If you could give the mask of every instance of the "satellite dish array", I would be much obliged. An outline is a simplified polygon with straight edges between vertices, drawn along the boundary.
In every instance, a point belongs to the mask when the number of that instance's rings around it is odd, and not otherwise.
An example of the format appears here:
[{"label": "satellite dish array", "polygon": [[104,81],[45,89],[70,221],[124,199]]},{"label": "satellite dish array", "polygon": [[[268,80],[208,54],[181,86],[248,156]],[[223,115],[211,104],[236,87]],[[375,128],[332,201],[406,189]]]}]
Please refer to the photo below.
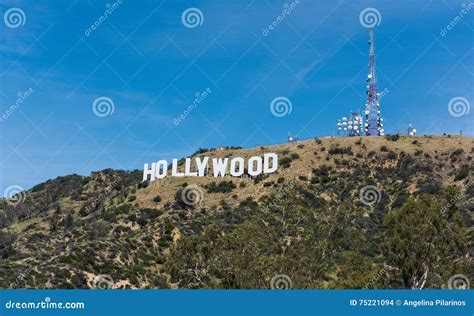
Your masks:
[{"label": "satellite dish array", "polygon": [[349,118],[345,117],[339,120],[337,124],[338,134],[341,134],[349,136],[361,136],[362,134],[362,129],[363,123],[361,114],[357,111],[358,112],[351,112],[351,114]]},{"label": "satellite dish array", "polygon": [[293,136],[289,134],[288,135],[288,139],[287,137],[288,143],[291,143],[298,142],[299,139],[298,138]]},{"label": "satellite dish array", "polygon": [[409,123],[408,130],[408,135],[411,136],[415,136],[417,132],[416,128],[410,124]]}]

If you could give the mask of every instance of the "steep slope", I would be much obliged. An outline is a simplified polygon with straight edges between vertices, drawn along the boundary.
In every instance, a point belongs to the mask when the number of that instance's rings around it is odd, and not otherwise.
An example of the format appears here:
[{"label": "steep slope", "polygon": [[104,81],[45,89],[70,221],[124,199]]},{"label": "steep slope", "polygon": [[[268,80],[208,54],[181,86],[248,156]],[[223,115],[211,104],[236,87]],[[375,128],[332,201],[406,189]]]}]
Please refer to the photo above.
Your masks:
[{"label": "steep slope", "polygon": [[280,167],[276,173],[256,178],[170,177],[150,183],[141,181],[142,171],[125,172],[107,169],[87,176],[72,175],[47,181],[21,194],[18,201],[2,200],[0,206],[0,287],[25,288],[270,288],[282,274],[284,283],[295,288],[446,288],[449,277],[455,274],[472,272],[472,231],[474,203],[472,180],[474,141],[471,137],[419,137],[326,138],[275,146],[249,149],[231,148],[199,151],[196,156],[223,157],[248,157],[274,151],[279,155]]}]

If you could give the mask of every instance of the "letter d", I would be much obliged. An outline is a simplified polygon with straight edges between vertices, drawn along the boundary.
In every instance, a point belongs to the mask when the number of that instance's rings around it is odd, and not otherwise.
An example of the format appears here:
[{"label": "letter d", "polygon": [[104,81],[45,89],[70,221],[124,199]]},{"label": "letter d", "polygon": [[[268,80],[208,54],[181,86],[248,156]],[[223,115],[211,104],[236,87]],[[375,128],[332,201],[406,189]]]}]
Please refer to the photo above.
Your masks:
[{"label": "letter d", "polygon": [[[263,169],[264,173],[272,173],[276,171],[278,167],[278,158],[277,154],[273,153],[267,153],[269,154],[264,154],[264,156]],[[270,168],[270,158],[272,161],[272,165]]]}]

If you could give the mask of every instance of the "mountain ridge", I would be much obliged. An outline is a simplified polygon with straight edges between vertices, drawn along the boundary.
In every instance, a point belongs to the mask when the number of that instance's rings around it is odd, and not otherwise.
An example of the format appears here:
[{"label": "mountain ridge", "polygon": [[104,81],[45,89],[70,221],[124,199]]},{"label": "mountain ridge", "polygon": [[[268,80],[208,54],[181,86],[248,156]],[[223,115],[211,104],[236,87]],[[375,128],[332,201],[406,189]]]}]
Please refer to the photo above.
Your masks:
[{"label": "mountain ridge", "polygon": [[[388,137],[327,138],[245,149],[234,147],[200,150],[192,156],[227,157],[249,157],[275,151],[279,156],[278,172],[257,177],[202,177],[166,178],[152,182],[142,181],[142,172],[106,169],[87,176],[69,175],[44,182],[23,193],[18,201],[0,200],[0,217],[0,287],[77,288],[269,288],[273,276],[283,273],[291,279],[294,288],[409,288],[419,283],[427,272],[426,288],[445,288],[449,273],[466,272],[472,267],[472,245],[469,241],[473,220],[472,158],[474,150],[474,139],[469,137]],[[441,253],[450,252],[454,263],[439,259]],[[414,241],[433,250],[412,249]],[[409,248],[416,258],[402,257]],[[424,239],[430,236],[434,237],[440,245]],[[413,231],[412,223],[418,223],[419,233]],[[453,240],[437,240],[444,234]],[[425,216],[430,226],[418,221]],[[373,280],[382,271],[383,277]]]}]

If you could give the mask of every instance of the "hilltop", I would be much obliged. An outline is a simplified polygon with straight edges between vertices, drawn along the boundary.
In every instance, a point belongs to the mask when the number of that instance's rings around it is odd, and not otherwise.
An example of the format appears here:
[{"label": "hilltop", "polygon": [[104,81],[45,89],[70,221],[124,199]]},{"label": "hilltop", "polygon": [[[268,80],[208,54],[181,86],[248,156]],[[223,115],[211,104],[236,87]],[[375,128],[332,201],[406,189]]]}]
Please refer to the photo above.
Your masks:
[{"label": "hilltop", "polygon": [[192,156],[225,157],[249,157],[271,152],[278,153],[280,166],[277,172],[259,177],[224,178],[204,177],[165,178],[152,182],[142,182],[142,171],[103,170],[87,176],[69,175],[44,182],[21,194],[18,201],[0,200],[0,284],[1,288],[270,288],[273,276],[285,274],[293,288],[445,288],[450,276],[461,273],[468,275],[473,271],[472,229],[473,225],[474,193],[472,182],[474,139],[467,137],[388,137],[324,138],[273,146],[244,149],[236,147],[200,150]]}]

